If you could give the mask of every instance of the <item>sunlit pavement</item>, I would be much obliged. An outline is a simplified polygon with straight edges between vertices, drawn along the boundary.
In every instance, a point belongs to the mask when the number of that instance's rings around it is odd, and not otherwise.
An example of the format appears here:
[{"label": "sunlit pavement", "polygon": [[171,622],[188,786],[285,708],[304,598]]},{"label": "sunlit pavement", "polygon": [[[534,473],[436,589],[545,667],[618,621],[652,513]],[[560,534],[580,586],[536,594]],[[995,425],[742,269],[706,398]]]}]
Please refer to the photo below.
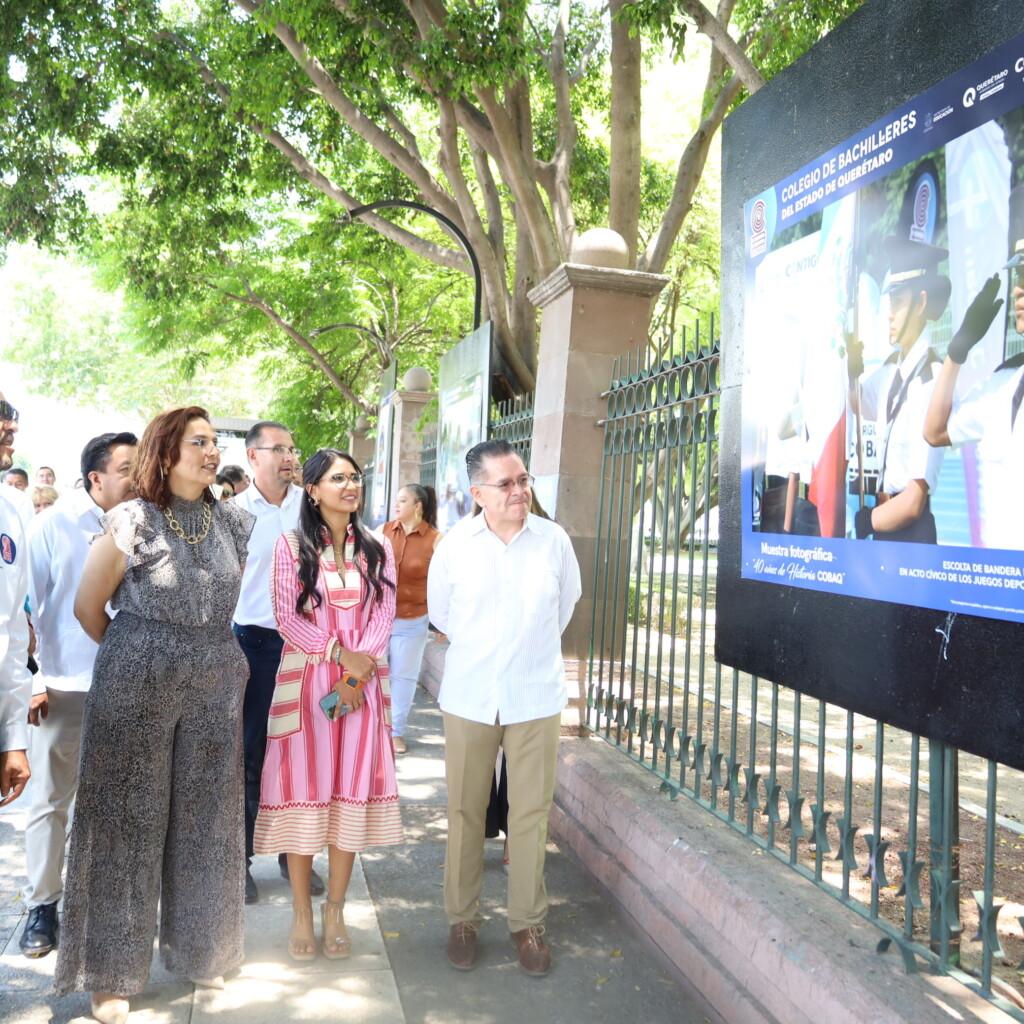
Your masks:
[{"label": "sunlit pavement", "polygon": [[[290,962],[285,949],[290,923],[290,894],[273,857],[256,858],[253,871],[262,894],[260,904],[246,908],[246,962],[221,991],[195,990],[191,984],[167,974],[155,956],[147,991],[131,999],[131,1024],[202,1024],[210,1020],[256,1024],[289,1021],[315,1021],[497,1024],[620,1021],[641,1016],[647,1021],[698,1024],[720,1020],[694,992],[678,984],[583,868],[549,844],[547,882],[551,908],[547,926],[555,963],[547,979],[528,978],[519,971],[504,914],[505,886],[500,839],[487,843],[479,966],[471,973],[453,971],[444,957],[447,927],[442,908],[442,882],[446,820],[441,717],[430,696],[419,690],[407,735],[409,751],[397,759],[407,844],[368,852],[357,860],[345,912],[354,954],[347,961]],[[0,1020],[4,1024],[63,1024],[92,1020],[85,993],[56,999],[51,992],[55,955],[28,961],[17,948],[26,910],[20,894],[24,879],[23,835],[25,799],[0,813]],[[319,857],[316,868],[326,876],[326,857]],[[318,932],[320,900],[314,900]]]}]

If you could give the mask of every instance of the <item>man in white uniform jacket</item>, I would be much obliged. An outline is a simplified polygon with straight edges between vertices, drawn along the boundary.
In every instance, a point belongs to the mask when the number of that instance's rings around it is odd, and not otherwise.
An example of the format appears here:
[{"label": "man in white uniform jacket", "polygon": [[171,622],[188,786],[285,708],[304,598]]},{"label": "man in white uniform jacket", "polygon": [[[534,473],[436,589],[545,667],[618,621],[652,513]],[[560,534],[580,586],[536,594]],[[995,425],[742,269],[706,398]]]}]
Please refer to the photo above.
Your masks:
[{"label": "man in white uniform jacket", "polygon": [[[27,592],[27,557],[21,520],[16,507],[0,492],[0,806],[10,803],[22,793],[30,775],[27,755],[27,716],[31,687],[31,678],[27,667],[29,639],[28,621],[24,608]],[[12,466],[14,436],[18,429],[18,412],[0,393],[0,471]]]},{"label": "man in white uniform jacket", "polygon": [[553,794],[561,712],[567,700],[560,640],[581,594],[580,570],[568,536],[558,524],[530,514],[532,479],[512,447],[505,441],[486,441],[472,448],[466,456],[472,495],[483,513],[457,523],[437,546],[428,573],[428,609],[431,622],[451,640],[439,697],[444,719],[448,815],[448,834],[444,886],[445,907],[449,922],[448,959],[455,968],[469,970],[476,962],[486,811],[498,748],[504,748],[508,765],[509,925],[523,971],[534,976],[548,973],[551,953],[543,937],[547,905],[544,871],[548,816]]},{"label": "man in white uniform jacket", "polygon": [[28,531],[30,605],[38,643],[39,672],[34,678],[30,712],[32,761],[35,773],[25,837],[28,884],[24,893],[29,912],[19,949],[29,958],[43,957],[58,945],[58,902],[62,894],[62,874],[69,810],[77,789],[83,714],[99,646],[85,633],[74,614],[74,600],[92,541],[104,531],[102,515],[133,495],[129,476],[138,441],[133,433],[104,433],[88,441],[81,454],[82,489],[73,490],[54,506],[35,517]]},{"label": "man in white uniform jacket", "polygon": [[[962,446],[976,442],[981,512],[981,543],[983,547],[1018,550],[1024,548],[1019,516],[1024,500],[1024,352],[1005,361],[958,400],[955,392],[961,368],[971,355],[972,349],[983,339],[1002,306],[1003,280],[998,272],[987,280],[966,311],[963,323],[948,348],[947,357],[935,387],[925,423],[925,437],[932,446]],[[1018,334],[1024,332],[1024,186],[1019,185],[1011,192],[1009,205],[1010,257],[1002,269],[1011,271],[1014,323]]]}]

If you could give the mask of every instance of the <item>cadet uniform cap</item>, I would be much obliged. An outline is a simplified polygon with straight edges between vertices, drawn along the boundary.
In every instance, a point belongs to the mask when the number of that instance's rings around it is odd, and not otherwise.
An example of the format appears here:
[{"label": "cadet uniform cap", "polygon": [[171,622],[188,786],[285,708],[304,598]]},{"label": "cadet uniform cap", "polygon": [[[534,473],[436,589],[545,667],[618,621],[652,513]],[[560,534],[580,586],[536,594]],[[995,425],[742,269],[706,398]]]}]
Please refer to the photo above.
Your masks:
[{"label": "cadet uniform cap", "polygon": [[887,294],[901,287],[914,285],[916,281],[923,290],[941,278],[938,272],[938,265],[949,256],[947,249],[895,236],[889,236],[884,242],[889,261],[889,269],[883,283],[882,293]]},{"label": "cadet uniform cap", "polygon": [[915,293],[923,291],[927,294],[927,302],[924,315],[927,320],[937,320],[945,310],[951,294],[951,283],[948,277],[938,272],[938,265],[950,255],[947,249],[891,235],[885,242],[890,266],[883,283],[882,294],[890,294],[900,289],[911,288]]}]

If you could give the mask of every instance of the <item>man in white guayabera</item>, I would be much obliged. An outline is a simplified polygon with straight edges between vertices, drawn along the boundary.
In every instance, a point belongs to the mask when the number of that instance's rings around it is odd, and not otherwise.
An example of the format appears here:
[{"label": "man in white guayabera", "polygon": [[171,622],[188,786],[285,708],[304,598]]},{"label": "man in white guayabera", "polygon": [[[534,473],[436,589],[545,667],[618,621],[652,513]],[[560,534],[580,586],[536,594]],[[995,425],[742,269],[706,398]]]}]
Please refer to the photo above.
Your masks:
[{"label": "man in white guayabera", "polygon": [[472,495],[483,513],[456,523],[436,549],[428,573],[428,609],[431,622],[451,640],[438,700],[444,717],[446,774],[448,793],[448,835],[444,884],[445,907],[450,927],[447,954],[451,966],[468,971],[476,962],[486,812],[498,747],[503,747],[507,759],[509,871],[508,920],[522,970],[535,976],[549,971],[552,957],[543,936],[547,907],[544,871],[548,816],[553,794],[561,712],[567,701],[560,638],[581,595],[580,571],[569,537],[559,525],[530,513],[533,479],[512,447],[505,441],[485,441],[471,449],[466,457]]},{"label": "man in white guayabera", "polygon": [[99,646],[85,633],[74,614],[74,601],[91,544],[104,530],[102,515],[134,495],[129,475],[138,440],[133,433],[100,434],[85,445],[81,457],[82,489],[73,490],[64,500],[35,517],[28,530],[29,596],[38,644],[39,673],[34,677],[29,715],[32,764],[36,773],[25,833],[27,884],[25,898],[29,911],[19,947],[30,959],[45,956],[58,944],[58,903],[63,893],[62,874],[69,814],[77,789],[84,709]]}]

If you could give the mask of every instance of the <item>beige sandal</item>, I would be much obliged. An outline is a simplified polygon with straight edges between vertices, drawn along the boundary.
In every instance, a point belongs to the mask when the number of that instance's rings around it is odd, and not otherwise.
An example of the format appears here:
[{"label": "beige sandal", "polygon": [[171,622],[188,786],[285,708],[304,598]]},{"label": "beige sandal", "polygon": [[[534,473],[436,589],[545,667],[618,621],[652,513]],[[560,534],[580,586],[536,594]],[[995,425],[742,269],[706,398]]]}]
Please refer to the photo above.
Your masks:
[{"label": "beige sandal", "polygon": [[325,957],[332,960],[344,959],[349,957],[351,953],[351,945],[343,917],[344,901],[336,903],[326,899],[321,906],[323,935],[322,950]]},{"label": "beige sandal", "polygon": [[288,944],[288,952],[291,959],[298,962],[306,962],[314,960],[316,956],[316,940],[313,925],[312,905],[299,905],[293,904],[293,918],[292,929]]}]

